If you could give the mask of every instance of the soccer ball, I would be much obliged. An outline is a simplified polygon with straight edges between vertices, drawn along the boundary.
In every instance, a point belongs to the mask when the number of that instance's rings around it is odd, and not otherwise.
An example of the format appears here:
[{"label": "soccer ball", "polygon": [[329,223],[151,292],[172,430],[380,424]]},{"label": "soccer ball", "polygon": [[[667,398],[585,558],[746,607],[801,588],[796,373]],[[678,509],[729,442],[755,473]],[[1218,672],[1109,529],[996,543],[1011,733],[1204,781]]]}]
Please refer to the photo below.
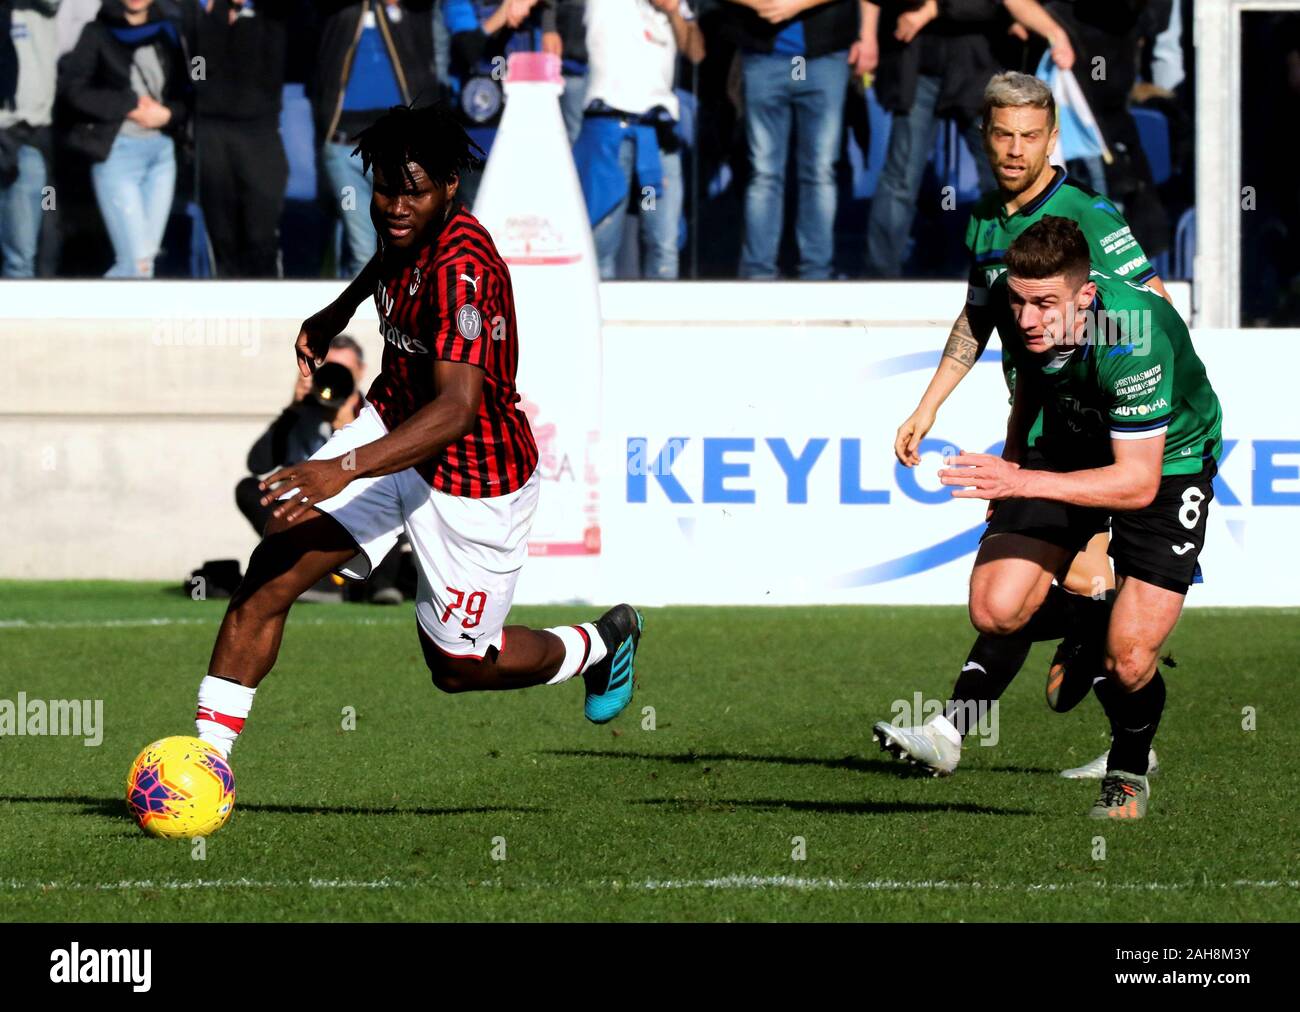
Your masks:
[{"label": "soccer ball", "polygon": [[132,764],[126,783],[126,798],[129,809],[141,828],[150,835],[167,838],[188,838],[210,835],[227,822],[234,808],[235,790],[233,773],[227,760],[211,745],[195,737],[175,736],[158,740],[145,747]]}]

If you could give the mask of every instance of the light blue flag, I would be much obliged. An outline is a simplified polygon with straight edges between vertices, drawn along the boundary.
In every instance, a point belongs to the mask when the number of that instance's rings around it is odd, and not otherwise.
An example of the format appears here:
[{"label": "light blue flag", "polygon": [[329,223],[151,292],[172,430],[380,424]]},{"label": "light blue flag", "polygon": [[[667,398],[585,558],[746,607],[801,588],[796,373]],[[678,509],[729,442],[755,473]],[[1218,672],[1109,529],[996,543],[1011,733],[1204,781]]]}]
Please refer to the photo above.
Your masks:
[{"label": "light blue flag", "polygon": [[1051,162],[1059,164],[1068,160],[1101,157],[1108,165],[1112,160],[1112,156],[1080,87],[1072,72],[1062,70],[1053,63],[1050,52],[1044,54],[1035,74],[1049,86],[1056,102],[1059,132],[1058,142]]}]

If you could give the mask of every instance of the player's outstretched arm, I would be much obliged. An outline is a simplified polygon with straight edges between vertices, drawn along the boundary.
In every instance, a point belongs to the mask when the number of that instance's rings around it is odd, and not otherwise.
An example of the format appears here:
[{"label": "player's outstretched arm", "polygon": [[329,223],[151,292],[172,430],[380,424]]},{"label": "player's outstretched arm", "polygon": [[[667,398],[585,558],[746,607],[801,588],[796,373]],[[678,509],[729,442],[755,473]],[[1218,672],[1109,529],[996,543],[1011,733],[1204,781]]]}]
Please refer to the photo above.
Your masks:
[{"label": "player's outstretched arm", "polygon": [[479,366],[439,359],[434,365],[435,383],[438,393],[435,398],[381,439],[359,448],[356,453],[356,477],[373,477],[400,471],[440,455],[449,445],[464,437],[473,429],[482,399],[484,372]]},{"label": "player's outstretched arm", "polygon": [[969,307],[963,307],[951,330],[940,362],[916,409],[897,430],[894,448],[897,459],[906,466],[914,467],[920,463],[919,445],[934,424],[938,410],[979,358],[988,342],[992,328],[986,321],[983,313],[970,314]]},{"label": "player's outstretched arm", "polygon": [[1015,498],[1039,498],[1059,501],[1085,507],[1126,511],[1141,509],[1150,504],[1157,493],[1161,478],[1165,436],[1163,432],[1156,436],[1144,439],[1112,439],[1113,463],[1104,467],[1068,472],[1053,472],[1025,469],[1005,459],[984,454],[962,454],[952,458],[949,466],[938,472],[942,483],[953,487],[954,498],[1000,499]]},{"label": "player's outstretched arm", "polygon": [[378,253],[376,253],[358,275],[334,301],[303,322],[294,347],[300,374],[307,378],[323,360],[331,342],[347,325],[362,302],[373,293],[380,274]]},{"label": "player's outstretched arm", "polygon": [[1021,376],[1015,382],[1011,409],[1008,419],[1006,438],[1002,455],[1003,459],[1019,464],[1023,462],[1027,453],[1027,445],[1030,431],[1042,407],[1042,399],[1033,383],[1028,378]]},{"label": "player's outstretched arm", "polygon": [[1173,301],[1171,296],[1163,282],[1158,275],[1154,275],[1143,283],[1152,289],[1172,305]]}]

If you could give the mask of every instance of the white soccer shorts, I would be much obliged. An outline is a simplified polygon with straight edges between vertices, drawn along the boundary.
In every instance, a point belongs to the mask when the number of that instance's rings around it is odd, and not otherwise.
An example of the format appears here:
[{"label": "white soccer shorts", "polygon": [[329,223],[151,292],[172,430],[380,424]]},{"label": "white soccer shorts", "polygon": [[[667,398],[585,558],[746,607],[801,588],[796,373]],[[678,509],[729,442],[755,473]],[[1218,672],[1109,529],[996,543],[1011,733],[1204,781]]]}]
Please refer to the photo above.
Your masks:
[{"label": "white soccer shorts", "polygon": [[[497,497],[478,498],[450,496],[434,489],[413,467],[385,476],[355,479],[340,494],[314,505],[340,523],[356,541],[362,552],[339,570],[345,576],[363,580],[392,550],[403,528],[408,534],[419,576],[415,617],[421,628],[444,654],[483,658],[491,647],[502,648],[504,624],[525,558],[540,487],[540,473],[536,471],[518,491]],[[339,430],[309,459],[335,459],[388,433],[377,412],[367,403],[355,420]]]}]

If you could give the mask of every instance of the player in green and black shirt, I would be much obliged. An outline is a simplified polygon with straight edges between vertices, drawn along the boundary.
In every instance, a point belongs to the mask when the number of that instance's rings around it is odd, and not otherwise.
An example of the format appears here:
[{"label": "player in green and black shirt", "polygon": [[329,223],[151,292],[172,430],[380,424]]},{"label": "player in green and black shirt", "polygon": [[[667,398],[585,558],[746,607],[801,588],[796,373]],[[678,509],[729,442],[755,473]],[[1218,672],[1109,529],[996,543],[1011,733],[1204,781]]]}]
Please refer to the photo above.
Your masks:
[{"label": "player in green and black shirt", "polygon": [[[938,366],[916,410],[897,430],[894,450],[900,462],[912,468],[920,462],[920,444],[931,428],[941,405],[982,354],[993,329],[988,287],[1005,271],[1005,252],[1017,235],[1047,214],[1075,219],[1087,239],[1094,265],[1109,273],[1147,283],[1163,295],[1164,288],[1123,218],[1109,201],[1071,179],[1048,161],[1057,139],[1055,104],[1049,87],[1032,76],[1010,72],[993,77],[985,90],[983,114],[985,148],[999,188],[978,201],[967,229],[966,245],[972,259],[966,303],[955,321]],[[904,742],[902,732],[881,731],[875,736],[888,751],[905,755],[941,774],[954,772],[962,740],[970,726],[969,716],[999,698],[1022,667],[1031,643],[981,635],[970,650],[956,683],[944,723],[952,728],[951,736],[927,751],[922,728],[903,729],[916,739]],[[1087,596],[1112,593],[1113,579],[1106,553],[1107,536],[1102,531],[1078,555],[1060,579],[1068,591]],[[1063,638],[1048,675],[1048,701],[1055,709],[1066,660],[1092,632],[1088,627],[1072,626],[1042,630],[1042,638]],[[1101,777],[1105,768],[1105,755],[1063,775],[1074,777]]]},{"label": "player in green and black shirt", "polygon": [[966,302],[953,325],[939,365],[915,412],[898,428],[894,452],[907,467],[919,463],[919,444],[932,426],[939,408],[982,354],[994,327],[987,306],[989,286],[1005,271],[1005,252],[1016,237],[1046,214],[1074,219],[1088,240],[1093,267],[1119,278],[1142,283],[1168,298],[1162,283],[1115,205],[1048,162],[1057,140],[1055,104],[1049,87],[1033,76],[1009,71],[992,77],[985,91],[983,117],[986,152],[999,188],[979,199],[968,224],[965,244],[971,259]]},{"label": "player in green and black shirt", "polygon": [[1149,796],[1148,755],[1164,707],[1165,687],[1157,663],[1161,647],[1175,626],[1189,585],[1197,581],[1213,480],[1222,449],[1220,404],[1180,316],[1150,289],[1090,269],[1088,243],[1074,221],[1048,215],[1017,238],[1007,253],[1007,273],[989,291],[997,328],[1018,373],[1006,455],[958,454],[939,475],[955,496],[996,502],[972,575],[970,611],[981,632],[1012,637],[1073,605],[1051,580],[1111,517],[1111,553],[1119,586],[1103,639],[1070,662],[1064,692],[1077,702],[1093,686],[1111,722],[1112,745],[1094,817],[1132,819],[1144,816]]}]

